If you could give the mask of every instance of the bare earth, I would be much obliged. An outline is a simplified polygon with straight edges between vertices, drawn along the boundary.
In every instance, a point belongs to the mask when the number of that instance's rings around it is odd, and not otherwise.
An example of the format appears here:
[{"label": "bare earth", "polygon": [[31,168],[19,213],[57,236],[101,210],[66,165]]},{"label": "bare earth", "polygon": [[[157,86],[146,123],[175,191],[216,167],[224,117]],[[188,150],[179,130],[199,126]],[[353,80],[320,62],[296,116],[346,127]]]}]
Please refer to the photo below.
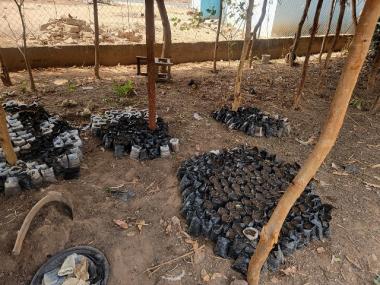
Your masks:
[{"label": "bare earth", "polygon": [[[322,97],[318,95],[318,66],[314,60],[307,80],[302,111],[292,111],[285,107],[295,92],[302,68],[289,68],[281,60],[265,66],[255,62],[253,69],[246,72],[243,89],[255,88],[257,95],[246,95],[245,105],[254,105],[272,113],[288,116],[293,128],[292,136],[284,138],[255,138],[236,131],[230,131],[209,117],[211,112],[222,104],[231,93],[237,64],[224,62],[219,64],[221,71],[217,74],[210,73],[211,63],[177,65],[173,68],[174,78],[173,83],[157,85],[159,115],[169,122],[171,135],[180,139],[182,151],[171,158],[144,162],[131,161],[128,157],[116,161],[111,152],[102,150],[98,141],[85,132],[81,135],[85,142],[85,161],[82,166],[80,179],[61,182],[40,191],[29,191],[7,200],[0,196],[0,284],[12,285],[27,284],[36,270],[51,255],[62,249],[77,245],[92,245],[104,251],[111,264],[110,285],[141,284],[178,284],[189,285],[200,284],[225,285],[235,278],[243,278],[230,268],[230,261],[217,258],[212,251],[212,244],[202,238],[197,240],[199,245],[205,244],[204,255],[186,258],[163,267],[151,276],[144,271],[148,268],[191,251],[191,243],[181,230],[170,222],[173,216],[179,217],[184,231],[186,226],[179,213],[181,203],[176,176],[176,171],[181,161],[197,153],[242,144],[263,147],[289,161],[302,163],[314,146],[300,144],[295,138],[306,141],[313,136],[318,136],[343,64],[343,58],[337,57],[329,72],[331,78]],[[380,189],[366,184],[379,185],[380,169],[372,167],[380,163],[380,118],[350,107],[338,142],[316,176],[319,181],[318,193],[323,201],[335,205],[331,227],[331,238],[322,242],[316,242],[288,258],[279,273],[262,273],[262,284],[292,284],[296,285],[333,284],[373,284],[373,280],[380,271]],[[16,86],[4,91],[16,90],[16,96],[11,98],[29,102],[36,100],[52,112],[56,112],[78,126],[89,122],[76,114],[88,105],[96,113],[108,108],[132,105],[146,108],[146,78],[136,77],[134,67],[101,68],[102,81],[94,82],[91,68],[48,69],[34,72],[40,94],[21,93],[27,78],[25,72],[10,74]],[[32,224],[20,256],[14,257],[10,255],[17,232],[25,216],[34,203],[51,190],[62,192],[74,201],[75,210],[73,222],[52,206],[45,209]],[[112,84],[130,79],[136,82],[138,97],[131,99],[118,98],[113,91]],[[109,196],[105,188],[123,184],[137,194],[126,203]],[[144,220],[147,226],[143,226],[141,232],[133,225],[123,231],[113,224],[113,219],[134,218]],[[379,86],[374,94],[367,94],[365,80],[361,78],[354,96],[371,102],[379,91]],[[357,174],[335,175],[332,163],[342,167],[354,163],[359,169]],[[80,105],[72,109],[61,107],[63,99],[75,99]],[[162,277],[177,276],[185,272],[181,282],[166,281]],[[201,275],[202,268],[211,276],[218,272],[211,281],[205,282]],[[189,79],[199,81],[198,90],[187,86]],[[57,87],[58,80],[66,79],[76,86],[74,91],[67,82]],[[204,118],[198,121],[193,118],[194,111]],[[82,90],[86,86],[93,86],[94,90]]]}]

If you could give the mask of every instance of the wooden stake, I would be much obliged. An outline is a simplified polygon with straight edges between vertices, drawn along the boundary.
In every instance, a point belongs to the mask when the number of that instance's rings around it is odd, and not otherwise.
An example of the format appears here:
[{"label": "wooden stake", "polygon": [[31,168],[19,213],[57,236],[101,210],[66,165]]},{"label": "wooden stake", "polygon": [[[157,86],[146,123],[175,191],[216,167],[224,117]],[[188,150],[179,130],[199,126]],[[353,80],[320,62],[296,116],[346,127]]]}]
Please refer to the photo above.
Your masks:
[{"label": "wooden stake", "polygon": [[9,73],[7,66],[6,66],[2,56],[1,49],[0,47],[0,78],[3,84],[3,85],[7,87],[12,86],[12,83],[10,78]]},{"label": "wooden stake", "polygon": [[[162,23],[163,29],[163,44],[161,56],[163,58],[170,58],[171,56],[171,47],[172,43],[171,28],[169,19],[164,1],[165,0],[156,0],[157,5],[160,15]],[[162,72],[166,72],[166,67],[164,66],[161,68],[165,71]]]},{"label": "wooden stake", "polygon": [[220,0],[220,12],[219,16],[217,29],[216,34],[216,39],[214,48],[213,65],[213,73],[216,73],[217,71],[217,53],[218,49],[220,32],[221,28],[222,17],[223,9],[223,0]]},{"label": "wooden stake", "polygon": [[289,187],[281,198],[272,215],[269,221],[262,229],[259,242],[254,254],[250,261],[247,276],[249,285],[258,285],[261,269],[274,245],[278,242],[278,237],[284,221],[290,210],[303,191],[306,186],[316,173],[335,143],[343,123],[346,112],[355,86],[370,46],[371,40],[380,12],[380,2],[377,0],[367,0],[365,5],[357,27],[357,31],[352,44],[349,49],[349,53],[338,84],[334,97],[331,103],[328,117],[322,130],[321,135],[314,149],[305,162]]},{"label": "wooden stake", "polygon": [[318,29],[319,18],[321,9],[322,8],[323,0],[318,0],[318,2],[315,14],[312,28],[308,47],[304,62],[303,67],[300,84],[299,85],[297,92],[294,97],[293,100],[293,108],[298,108],[305,82],[308,68],[308,65],[310,57],[312,45],[315,37],[315,35]]},{"label": "wooden stake", "polygon": [[308,13],[311,2],[311,0],[306,0],[305,6],[304,9],[303,14],[299,23],[298,28],[294,41],[293,46],[292,44],[291,49],[289,55],[289,62],[290,66],[294,66],[294,61],[296,57],[296,54],[298,46],[302,33],[302,29]]},{"label": "wooden stake", "polygon": [[21,1],[15,0],[14,1],[18,10],[22,26],[23,49],[19,48],[20,52],[24,59],[25,64],[28,72],[30,83],[30,87],[33,92],[37,91],[35,84],[33,75],[29,60],[28,53],[27,42],[26,31],[26,27],[25,20],[23,12],[24,2],[24,0],[18,0]]},{"label": "wooden stake", "polygon": [[155,56],[154,51],[155,37],[154,14],[154,0],[145,0],[145,11],[146,33],[147,60],[147,64],[148,80],[147,84],[149,107],[149,127],[152,131],[156,129],[156,96],[155,83],[156,79]]},{"label": "wooden stake", "polygon": [[352,19],[354,26],[354,27],[356,31],[357,23],[357,13],[356,9],[357,7],[356,0],[351,0],[351,5]]},{"label": "wooden stake", "polygon": [[322,61],[322,56],[325,50],[327,42],[327,39],[330,32],[331,26],[332,21],[335,9],[336,1],[337,0],[331,0],[331,3],[329,17],[327,29],[326,33],[324,36],[322,44],[320,51],[319,57],[318,59],[320,64]]},{"label": "wooden stake", "polygon": [[7,162],[11,165],[15,165],[17,161],[17,157],[14,151],[12,143],[10,139],[10,138],[7,126],[6,118],[6,114],[4,109],[0,103],[0,144],[2,148]]},{"label": "wooden stake", "polygon": [[100,79],[99,71],[100,67],[99,58],[99,30],[98,11],[98,0],[93,0],[94,20],[94,37],[95,55],[95,59],[94,74],[96,79]]},{"label": "wooden stake", "polygon": [[250,49],[249,47],[250,53],[249,66],[251,69],[254,55],[254,45],[256,41],[257,37],[257,33],[258,31],[261,27],[266,14],[267,6],[267,0],[264,0],[262,5],[262,9],[260,17],[257,23],[254,28],[253,32],[252,33],[252,39],[250,45]]},{"label": "wooden stake", "polygon": [[251,37],[251,28],[253,9],[254,4],[254,0],[249,0],[249,2],[247,10],[246,25],[245,32],[245,37],[238,69],[237,74],[235,81],[234,96],[234,100],[232,106],[232,110],[235,111],[240,107],[242,99],[241,92],[241,84],[243,73],[244,67],[246,60],[247,57],[249,53],[249,45]]},{"label": "wooden stake", "polygon": [[325,71],[327,69],[332,53],[334,50],[339,39],[340,34],[343,20],[345,11],[346,4],[346,0],[339,0],[340,2],[340,10],[336,28],[336,30],[333,42],[331,46],[330,46],[325,60],[324,67]]}]

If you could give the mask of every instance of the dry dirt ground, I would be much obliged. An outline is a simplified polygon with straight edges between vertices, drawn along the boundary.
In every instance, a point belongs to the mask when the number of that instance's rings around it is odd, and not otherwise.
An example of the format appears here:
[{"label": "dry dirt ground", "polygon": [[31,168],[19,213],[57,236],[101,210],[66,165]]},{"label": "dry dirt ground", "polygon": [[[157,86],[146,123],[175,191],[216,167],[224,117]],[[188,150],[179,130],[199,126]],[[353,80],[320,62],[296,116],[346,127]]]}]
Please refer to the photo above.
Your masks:
[{"label": "dry dirt ground", "polygon": [[[246,98],[244,104],[257,106],[267,111],[288,116],[293,128],[291,136],[283,138],[255,138],[236,131],[230,131],[210,118],[210,112],[222,105],[232,92],[237,63],[219,62],[220,72],[216,74],[210,72],[211,62],[178,65],[173,68],[174,79],[172,83],[157,85],[158,113],[169,123],[171,135],[180,139],[181,151],[170,158],[144,162],[133,161],[126,157],[117,161],[111,152],[102,150],[98,140],[83,132],[85,160],[82,166],[80,179],[60,182],[39,191],[28,191],[19,196],[8,199],[0,196],[0,284],[12,285],[27,284],[36,270],[51,255],[65,248],[77,245],[92,245],[104,251],[111,265],[110,285],[150,284],[218,284],[223,285],[242,276],[230,269],[230,261],[216,257],[212,251],[212,244],[202,238],[197,239],[199,246],[205,245],[204,251],[164,266],[150,276],[145,270],[150,267],[185,254],[192,249],[191,242],[172,221],[172,217],[178,217],[185,232],[187,227],[179,212],[181,204],[176,174],[179,164],[196,153],[243,144],[265,148],[287,160],[302,163],[314,146],[301,144],[296,139],[304,141],[319,134],[344,61],[341,56],[333,60],[326,89],[318,88],[318,65],[313,59],[306,85],[302,111],[293,111],[285,107],[295,92],[302,68],[289,68],[280,60],[268,65],[254,64],[253,69],[246,71],[243,89],[248,90],[253,86],[257,94],[251,95],[244,91]],[[350,107],[338,142],[316,176],[319,182],[318,192],[323,201],[334,205],[330,239],[314,243],[290,256],[278,273],[262,273],[262,284],[373,284],[373,280],[380,271],[380,191],[379,186],[380,168],[373,167],[380,163],[379,117]],[[15,86],[2,91],[16,91],[12,98],[29,102],[36,100],[52,112],[58,113],[75,125],[85,125],[89,121],[77,115],[86,105],[96,113],[112,107],[129,106],[146,107],[146,78],[135,76],[135,67],[119,67],[101,68],[102,81],[94,82],[91,68],[45,69],[34,72],[40,92],[36,95],[24,91],[27,77],[25,72],[11,73]],[[45,209],[32,224],[19,257],[10,255],[18,229],[29,209],[50,190],[62,192],[73,200],[75,215],[73,222],[52,206]],[[113,85],[128,79],[135,80],[138,96],[130,100],[115,96]],[[137,194],[127,203],[113,197],[105,190],[109,187],[123,185]],[[377,94],[367,94],[364,76],[354,94],[360,99],[371,101]],[[338,166],[356,165],[358,173],[345,175],[331,167],[333,163]],[[130,226],[126,231],[115,226],[112,219],[130,219]],[[75,99],[80,105],[71,109],[60,107],[63,99]],[[145,220],[140,233],[132,219]],[[207,283],[201,275],[202,270],[215,278]],[[163,278],[183,275],[181,281],[171,282]],[[198,81],[198,88],[194,89],[188,86],[189,79]],[[198,121],[192,117],[196,111],[204,118]],[[84,91],[90,85],[93,89]]]}]

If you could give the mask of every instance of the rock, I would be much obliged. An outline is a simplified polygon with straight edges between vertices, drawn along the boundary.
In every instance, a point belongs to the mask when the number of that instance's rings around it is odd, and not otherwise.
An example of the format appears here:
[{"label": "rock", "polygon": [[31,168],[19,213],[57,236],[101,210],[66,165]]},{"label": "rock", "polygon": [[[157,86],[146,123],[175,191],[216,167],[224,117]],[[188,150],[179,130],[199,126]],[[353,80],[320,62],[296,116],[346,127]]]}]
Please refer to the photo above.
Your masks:
[{"label": "rock", "polygon": [[63,101],[61,105],[63,107],[74,107],[78,105],[78,103],[74,100],[70,99],[67,99],[63,100]]},{"label": "rock", "polygon": [[75,25],[64,24],[63,29],[64,32],[69,33],[79,33],[80,31],[80,27]]},{"label": "rock", "polygon": [[59,86],[60,86],[64,85],[68,83],[68,80],[66,79],[57,79],[53,81],[53,84]]},{"label": "rock", "polygon": [[68,34],[69,38],[75,39],[79,39],[80,38],[80,34],[78,33],[68,33],[67,36]]},{"label": "rock", "polygon": [[68,44],[75,44],[79,43],[72,38],[67,38],[67,39],[63,41],[63,43]]},{"label": "rock", "polygon": [[82,109],[84,110],[80,113],[81,116],[86,118],[91,116],[91,112],[89,108],[85,107],[87,108]]},{"label": "rock", "polygon": [[248,285],[248,282],[244,280],[235,280],[231,282],[230,285]]},{"label": "rock", "polygon": [[180,220],[177,216],[173,216],[171,219],[172,224],[175,226],[180,226],[181,224],[180,225]]},{"label": "rock", "polygon": [[316,250],[318,254],[324,253],[325,251],[326,250],[322,247],[318,247]]},{"label": "rock", "polygon": [[86,25],[86,21],[78,19],[77,19],[70,17],[66,17],[68,18],[63,18],[63,20],[67,25],[76,26],[80,26],[78,27],[84,26]]},{"label": "rock", "polygon": [[346,172],[350,174],[357,174],[359,171],[359,167],[355,165],[351,164],[351,165],[344,166],[345,173]]}]

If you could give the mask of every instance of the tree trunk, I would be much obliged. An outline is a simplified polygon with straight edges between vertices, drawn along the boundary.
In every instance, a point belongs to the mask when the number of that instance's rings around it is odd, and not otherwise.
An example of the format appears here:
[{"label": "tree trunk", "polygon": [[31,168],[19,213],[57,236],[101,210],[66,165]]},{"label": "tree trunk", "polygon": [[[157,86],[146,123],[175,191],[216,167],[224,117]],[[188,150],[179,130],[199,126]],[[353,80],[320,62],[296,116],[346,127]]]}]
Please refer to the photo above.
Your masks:
[{"label": "tree trunk", "polygon": [[257,38],[257,33],[259,29],[261,26],[266,14],[267,2],[269,1],[265,0],[264,0],[260,17],[257,23],[254,28],[252,38],[250,50],[250,60],[249,65],[251,68],[252,64],[254,55],[254,45]]},{"label": "tree trunk", "polygon": [[332,100],[327,120],[321,132],[321,135],[314,149],[307,159],[297,175],[280,200],[268,222],[262,229],[259,242],[254,254],[249,264],[248,275],[248,279],[249,285],[255,285],[259,284],[259,277],[262,266],[266,260],[274,244],[278,242],[278,237],[282,226],[289,211],[301,194],[306,186],[316,173],[335,143],[343,123],[346,112],[355,86],[368,51],[371,40],[380,11],[380,2],[377,0],[367,0],[365,5],[357,27],[357,31],[352,44],[349,49],[349,53],[338,84],[333,100]]},{"label": "tree trunk", "polygon": [[1,49],[0,47],[0,65],[1,69],[0,78],[3,84],[3,85],[7,87],[12,86],[12,84],[9,73],[7,66],[6,66],[2,56]]},{"label": "tree trunk", "polygon": [[334,51],[340,35],[341,29],[342,24],[344,16],[346,4],[346,0],[339,0],[340,2],[340,10],[336,28],[336,32],[334,37],[333,42],[328,51],[325,61],[324,65],[324,69],[327,69],[333,50]]},{"label": "tree trunk", "polygon": [[1,104],[0,105],[0,144],[4,152],[6,160],[11,166],[15,165],[17,161],[17,157],[14,151],[12,143],[10,138],[9,133],[7,126],[6,115],[5,111]]},{"label": "tree trunk", "polygon": [[320,64],[322,61],[322,56],[325,50],[328,36],[330,32],[331,26],[332,21],[334,13],[336,2],[336,0],[331,0],[331,3],[329,17],[327,29],[326,33],[324,36],[322,44],[320,51],[319,57],[318,59]]},{"label": "tree trunk", "polygon": [[[171,30],[170,22],[168,17],[167,10],[165,6],[164,0],[156,0],[157,5],[160,15],[163,27],[163,45],[162,50],[161,57],[166,58],[171,58],[171,47],[172,43]],[[167,69],[164,65],[162,68],[161,66],[161,71],[165,73]]]},{"label": "tree trunk", "polygon": [[290,53],[288,55],[289,62],[290,66],[294,66],[294,62],[296,58],[296,54],[300,38],[301,38],[302,33],[302,29],[307,16],[311,1],[312,0],[306,0],[305,6],[304,9],[303,14],[299,23],[297,32],[295,37],[294,42],[290,49]]},{"label": "tree trunk", "polygon": [[356,32],[357,22],[357,14],[356,7],[357,9],[356,0],[351,0],[351,4],[352,8],[351,6],[352,15],[352,19],[354,26]]},{"label": "tree trunk", "polygon": [[[370,71],[368,75],[368,77],[367,88],[368,92],[373,92],[375,88],[376,82],[377,77],[380,70],[380,45],[378,48],[377,46],[376,54]],[[378,95],[378,96],[374,103],[372,107],[371,112],[373,114],[377,113],[380,109],[380,95]]]},{"label": "tree trunk", "polygon": [[372,114],[376,114],[380,109],[380,96],[379,94],[376,100],[373,105],[371,112]]},{"label": "tree trunk", "polygon": [[376,78],[380,69],[380,46],[379,46],[376,51],[376,54],[371,67],[370,71],[368,75],[367,90],[371,93],[374,89],[376,82]]},{"label": "tree trunk", "polygon": [[240,107],[242,99],[241,92],[241,84],[243,73],[244,66],[246,61],[246,59],[249,53],[249,45],[251,37],[251,28],[253,9],[254,4],[254,0],[249,0],[246,19],[245,37],[241,54],[241,56],[239,64],[235,81],[234,94],[234,100],[232,104],[232,110],[235,111]]},{"label": "tree trunk", "polygon": [[100,66],[99,59],[99,29],[98,10],[98,0],[93,0],[94,18],[94,30],[95,36],[94,40],[95,52],[95,59],[94,74],[96,79],[100,79],[99,70]]},{"label": "tree trunk", "polygon": [[216,38],[214,50],[213,65],[213,72],[216,73],[217,71],[217,54],[219,42],[219,39],[221,27],[222,18],[223,6],[223,0],[220,0],[220,12],[218,21],[218,25],[216,33]]},{"label": "tree trunk", "polygon": [[293,100],[293,108],[297,108],[299,105],[306,78],[310,56],[312,45],[315,37],[316,31],[317,33],[321,7],[322,9],[323,0],[318,0],[318,2],[315,14],[312,28],[308,47],[303,66],[302,74],[300,83],[297,92],[294,97]]},{"label": "tree trunk", "polygon": [[147,84],[149,107],[149,129],[154,130],[156,129],[156,94],[155,85],[156,77],[155,56],[154,52],[155,36],[154,13],[154,0],[145,0],[145,13],[146,35],[147,61],[147,66],[148,80]]},{"label": "tree trunk", "polygon": [[30,87],[33,92],[36,92],[36,88],[33,76],[31,67],[29,62],[27,46],[26,29],[25,21],[24,16],[22,10],[24,2],[24,0],[20,0],[20,4],[17,0],[13,0],[17,6],[20,18],[22,25],[22,32],[23,46],[23,50],[20,49],[20,51],[24,59],[24,60],[29,77],[30,83]]}]

